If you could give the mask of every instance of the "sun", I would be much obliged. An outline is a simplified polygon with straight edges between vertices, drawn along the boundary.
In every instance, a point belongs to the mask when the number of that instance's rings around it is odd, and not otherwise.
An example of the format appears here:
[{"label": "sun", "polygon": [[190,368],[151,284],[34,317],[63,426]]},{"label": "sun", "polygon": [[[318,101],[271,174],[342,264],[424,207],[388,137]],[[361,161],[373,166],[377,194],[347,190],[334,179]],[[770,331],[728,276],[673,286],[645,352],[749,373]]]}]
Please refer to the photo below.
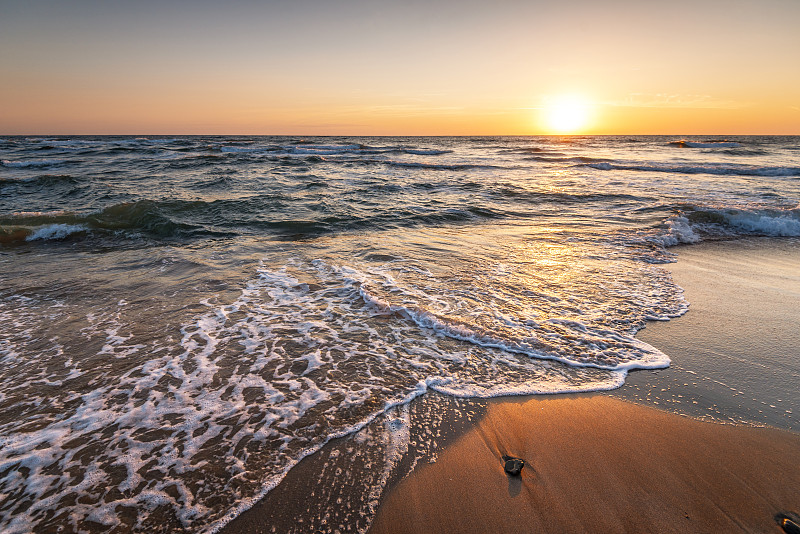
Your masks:
[{"label": "sun", "polygon": [[551,98],[545,101],[543,110],[544,114],[544,125],[547,131],[559,134],[565,134],[578,133],[587,127],[590,121],[592,109],[590,102],[584,97],[577,95],[562,95],[557,97]]}]

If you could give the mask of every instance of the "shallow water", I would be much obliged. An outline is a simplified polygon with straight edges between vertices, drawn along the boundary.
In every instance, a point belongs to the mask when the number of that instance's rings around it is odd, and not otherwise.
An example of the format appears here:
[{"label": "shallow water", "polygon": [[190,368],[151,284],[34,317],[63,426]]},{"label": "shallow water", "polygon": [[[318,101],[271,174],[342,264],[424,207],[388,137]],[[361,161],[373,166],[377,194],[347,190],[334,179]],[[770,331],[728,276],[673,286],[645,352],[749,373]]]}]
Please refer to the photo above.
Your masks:
[{"label": "shallow water", "polygon": [[[431,390],[456,397],[605,390],[621,386],[629,370],[667,367],[668,356],[632,337],[646,320],[667,320],[687,311],[681,291],[659,265],[674,259],[669,245],[751,235],[800,236],[800,137],[747,137],[726,139],[649,137],[525,138],[299,138],[280,137],[80,138],[11,138],[0,139],[0,443],[0,527],[11,533],[49,529],[116,531],[212,531],[278,482],[295,463],[333,437],[349,434],[389,409]],[[409,418],[393,416],[390,437],[411,423]]]}]

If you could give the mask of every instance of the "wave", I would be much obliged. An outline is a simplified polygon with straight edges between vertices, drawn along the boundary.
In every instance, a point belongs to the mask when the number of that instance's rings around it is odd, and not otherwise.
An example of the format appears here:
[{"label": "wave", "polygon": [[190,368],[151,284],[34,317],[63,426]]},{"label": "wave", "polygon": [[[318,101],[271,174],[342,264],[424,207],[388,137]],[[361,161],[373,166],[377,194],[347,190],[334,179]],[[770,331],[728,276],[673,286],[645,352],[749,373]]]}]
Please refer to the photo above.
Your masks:
[{"label": "wave", "polygon": [[510,167],[486,164],[440,164],[417,162],[405,162],[389,160],[384,161],[378,160],[360,160],[366,163],[382,163],[390,166],[412,168],[416,168],[432,170],[445,170],[456,171],[482,169],[508,169]]},{"label": "wave", "polygon": [[527,160],[558,163],[587,163],[585,164],[594,163],[611,162],[615,161],[605,158],[600,158],[580,156],[569,157],[537,156],[523,158]]},{"label": "wave", "polygon": [[614,170],[625,171],[660,172],[682,174],[702,174],[775,177],[789,177],[800,176],[800,167],[768,166],[757,166],[741,164],[704,164],[682,165],[653,163],[635,164],[628,164],[605,162],[597,163],[584,163],[580,165],[604,171],[610,171]]},{"label": "wave", "polygon": [[24,160],[18,161],[4,160],[0,160],[0,166],[11,168],[19,168],[42,167],[61,165],[67,163],[67,161],[62,159],[41,159],[39,160]]},{"label": "wave", "polygon": [[174,169],[194,168],[211,164],[236,163],[236,155],[228,153],[194,153],[190,154],[185,154],[174,159],[170,159],[164,162],[167,166]]},{"label": "wave", "polygon": [[142,138],[137,138],[131,141],[136,142],[141,142],[162,144],[166,144],[179,142],[184,141],[183,139],[173,138],[158,138],[152,139],[144,137]]},{"label": "wave", "polygon": [[577,193],[555,192],[543,192],[522,190],[510,187],[502,187],[496,192],[502,197],[508,197],[512,198],[516,201],[523,201],[535,204],[549,203],[560,204],[584,204],[588,202],[604,202],[608,201],[621,202],[639,202],[647,200],[646,198],[629,194],[619,193]]},{"label": "wave", "polygon": [[705,239],[728,238],[744,236],[777,237],[800,237],[800,207],[787,209],[751,209],[687,207],[676,214],[671,216],[662,224],[663,232],[656,237],[657,242],[666,247],[678,245],[697,243]]},{"label": "wave", "polygon": [[[635,369],[655,369],[669,366],[670,360],[664,353],[632,337],[637,328],[627,333],[602,325],[570,319],[564,316],[555,316],[539,321],[526,319],[522,321],[506,315],[492,317],[492,313],[471,314],[459,305],[454,316],[442,302],[447,299],[446,292],[432,297],[418,288],[410,292],[392,277],[380,282],[355,269],[348,268],[342,270],[352,281],[364,301],[382,314],[394,315],[408,319],[421,328],[433,330],[441,335],[488,349],[498,349],[507,353],[524,355],[536,360],[553,360],[575,368],[592,368],[606,371],[625,372]],[[654,312],[654,316],[673,317],[685,312],[686,306],[680,306],[674,310]],[[559,332],[558,340],[549,334]]]},{"label": "wave", "polygon": [[[54,241],[93,235],[117,236],[131,238],[179,239],[240,234],[250,232],[261,233],[265,230],[279,238],[293,240],[310,239],[324,234],[357,230],[439,225],[506,217],[506,213],[496,209],[475,205],[421,212],[410,210],[387,209],[368,216],[327,215],[319,218],[291,218],[292,214],[306,213],[301,205],[296,213],[286,203],[287,199],[274,195],[259,195],[238,200],[192,201],[173,200],[165,201],[145,200],[116,204],[92,213],[78,213],[66,211],[36,212],[20,212],[0,217],[1,244],[25,241]],[[221,187],[226,181],[215,179],[203,187]],[[322,187],[324,183],[312,182],[310,187]]]},{"label": "wave", "polygon": [[235,183],[234,178],[229,175],[214,174],[199,180],[193,183],[193,188],[198,189],[219,189],[228,188]]},{"label": "wave", "polygon": [[555,153],[549,149],[538,147],[529,147],[509,148],[505,146],[496,147],[506,153],[516,153],[529,154],[548,153],[551,155],[565,155],[562,153]]},{"label": "wave", "polygon": [[770,153],[769,151],[763,149],[757,148],[747,148],[743,147],[741,148],[734,148],[726,149],[718,151],[719,153],[736,156],[757,156],[766,155]]},{"label": "wave", "polygon": [[178,237],[198,229],[198,226],[179,222],[170,218],[165,209],[165,204],[147,200],[112,205],[97,212],[85,214],[64,211],[15,213],[10,216],[0,217],[0,227],[6,227],[0,238],[0,242],[7,243],[21,241],[40,241],[62,240],[73,235],[94,232],[113,234],[123,232],[129,235],[142,234],[154,237]]},{"label": "wave", "polygon": [[400,212],[388,212],[370,217],[341,217],[331,216],[316,220],[282,220],[252,222],[251,226],[261,229],[269,229],[284,239],[293,240],[311,239],[326,234],[367,229],[391,229],[424,226],[436,226],[463,223],[488,219],[495,219],[504,218],[506,214],[498,210],[494,210],[481,206],[471,206],[462,208],[444,209],[428,213],[416,213],[408,211]]},{"label": "wave", "polygon": [[413,155],[433,156],[453,153],[453,149],[402,145],[369,145],[358,143],[348,143],[338,144],[334,143],[318,144],[310,141],[283,143],[246,143],[222,145],[218,144],[212,144],[205,146],[206,150],[217,152],[246,154],[251,153],[307,154],[331,155],[344,154],[380,154],[399,153]]},{"label": "wave", "polygon": [[[145,237],[160,239],[177,239],[269,230],[275,237],[292,240],[307,239],[330,233],[368,229],[372,230],[467,223],[519,215],[483,205],[443,208],[431,211],[389,210],[365,217],[330,215],[316,219],[286,218],[285,202],[279,197],[263,195],[242,200],[192,201],[157,201],[147,200],[113,205],[93,213],[76,213],[64,211],[38,212],[20,212],[0,217],[0,243],[15,243],[25,241],[55,241],[91,235],[121,235],[128,238]],[[800,208],[784,209],[748,209],[683,206],[678,213],[665,220],[655,240],[663,246],[697,242],[707,238],[746,236],[783,236],[800,237]],[[512,197],[536,203],[568,204],[599,200],[638,201],[642,199],[626,195],[586,194],[582,195],[523,192],[522,196],[513,192]],[[270,213],[285,216],[272,219]]]},{"label": "wave", "polygon": [[411,155],[441,155],[454,152],[452,150],[430,149],[421,149],[401,148],[396,149],[392,149],[389,151],[403,153]]},{"label": "wave", "polygon": [[26,237],[26,241],[47,240],[60,240],[74,234],[84,232],[88,230],[88,227],[81,225],[59,224],[54,224],[38,228]]},{"label": "wave", "polygon": [[137,137],[135,138],[111,138],[89,139],[63,139],[47,140],[48,143],[60,146],[75,146],[98,145],[135,145],[158,144],[166,144],[182,142],[186,139],[170,138],[157,138]]},{"label": "wave", "polygon": [[698,142],[682,140],[669,142],[669,145],[681,148],[737,148],[742,146],[742,144],[737,142],[733,142],[726,140],[712,140],[704,142]]},{"label": "wave", "polygon": [[245,153],[262,152],[266,151],[275,150],[267,147],[254,147],[250,146],[246,147],[236,146],[224,146],[219,148],[219,151],[225,153]]},{"label": "wave", "polygon": [[698,210],[688,215],[689,220],[693,222],[717,224],[725,228],[734,230],[741,233],[781,237],[795,237],[800,236],[800,208],[786,210],[768,209],[747,210],[739,209],[709,210]]},{"label": "wave", "polygon": [[227,145],[219,147],[217,150],[224,153],[239,153],[243,154],[254,153],[274,153],[312,155],[334,155],[357,151],[364,149],[364,145],[357,144],[339,145],[324,145],[303,144],[299,145],[249,145],[245,146],[235,145]]},{"label": "wave", "polygon": [[46,174],[32,177],[26,177],[10,179],[0,179],[0,185],[7,184],[23,184],[30,185],[53,186],[64,184],[74,184],[79,182],[79,179],[74,176],[65,174],[53,174],[55,175]]},{"label": "wave", "polygon": [[[361,149],[365,148],[365,145],[359,144],[346,144],[342,145],[336,144],[321,145],[313,144],[304,144],[304,149],[317,150],[330,150],[347,151]],[[300,150],[295,147],[281,147],[287,149],[291,149]]]},{"label": "wave", "polygon": [[104,209],[98,213],[89,215],[86,219],[92,227],[109,231],[136,231],[160,237],[169,237],[178,236],[183,231],[187,231],[197,228],[196,226],[175,221],[167,215],[165,208],[169,203],[146,200],[114,205]]},{"label": "wave", "polygon": [[411,155],[434,156],[452,153],[452,150],[446,149],[418,148],[399,146],[388,146],[384,147],[355,144],[334,145],[330,144],[320,145],[308,143],[290,145],[223,146],[216,149],[223,153],[244,154],[293,155],[329,156],[344,155],[370,155],[395,153]]},{"label": "wave", "polygon": [[58,210],[50,212],[18,212],[12,215],[14,220],[33,226],[3,228],[4,221],[0,219],[0,244],[15,244],[27,241],[40,241],[63,240],[75,234],[86,232],[89,228],[85,225],[60,222],[47,222],[40,224],[44,221],[56,221],[62,219],[67,219],[71,216],[66,212]]}]

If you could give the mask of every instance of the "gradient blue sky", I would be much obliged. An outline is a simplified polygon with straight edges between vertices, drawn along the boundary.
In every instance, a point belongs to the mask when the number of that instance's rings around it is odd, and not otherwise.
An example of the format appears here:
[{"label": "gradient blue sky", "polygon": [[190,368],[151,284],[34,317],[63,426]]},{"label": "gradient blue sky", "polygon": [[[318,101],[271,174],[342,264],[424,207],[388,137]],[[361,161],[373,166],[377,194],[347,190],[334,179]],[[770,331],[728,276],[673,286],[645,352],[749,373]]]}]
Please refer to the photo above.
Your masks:
[{"label": "gradient blue sky", "polygon": [[800,0],[592,1],[375,1],[161,2],[0,0],[0,64],[2,68],[0,134],[68,133],[431,134],[504,134],[549,133],[544,115],[550,102],[562,95],[577,95],[589,104],[585,133],[800,133]]}]

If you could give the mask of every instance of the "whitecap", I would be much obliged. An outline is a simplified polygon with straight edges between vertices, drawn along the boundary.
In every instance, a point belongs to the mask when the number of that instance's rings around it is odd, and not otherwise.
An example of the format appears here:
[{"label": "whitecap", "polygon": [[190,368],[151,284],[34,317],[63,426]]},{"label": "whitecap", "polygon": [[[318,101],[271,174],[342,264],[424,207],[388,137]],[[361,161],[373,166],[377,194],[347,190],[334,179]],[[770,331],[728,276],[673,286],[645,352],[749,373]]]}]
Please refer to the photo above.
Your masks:
[{"label": "whitecap", "polygon": [[52,224],[39,228],[26,237],[26,241],[35,241],[40,240],[44,241],[49,240],[59,240],[64,239],[70,235],[89,230],[86,226],[81,225],[59,224]]}]

